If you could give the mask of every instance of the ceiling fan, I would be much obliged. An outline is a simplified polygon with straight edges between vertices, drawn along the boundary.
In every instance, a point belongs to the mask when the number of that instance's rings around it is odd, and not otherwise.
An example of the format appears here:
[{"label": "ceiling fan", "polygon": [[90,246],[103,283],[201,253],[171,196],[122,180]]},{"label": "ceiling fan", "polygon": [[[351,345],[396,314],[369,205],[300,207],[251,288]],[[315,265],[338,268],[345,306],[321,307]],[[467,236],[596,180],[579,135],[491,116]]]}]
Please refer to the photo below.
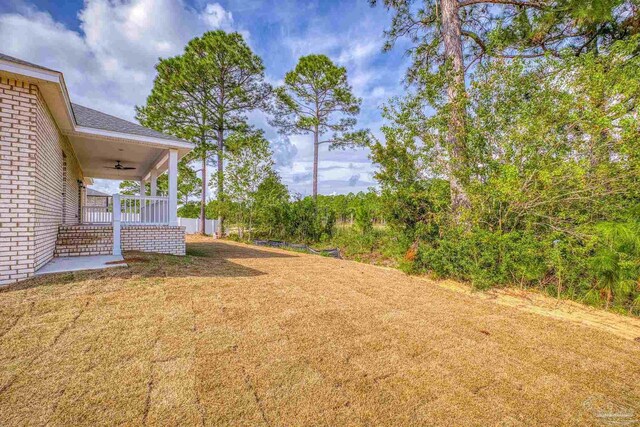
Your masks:
[{"label": "ceiling fan", "polygon": [[115,166],[111,167],[107,166],[104,167],[106,168],[120,170],[133,170],[137,168],[133,167],[126,167],[122,165],[120,160],[117,160]]}]

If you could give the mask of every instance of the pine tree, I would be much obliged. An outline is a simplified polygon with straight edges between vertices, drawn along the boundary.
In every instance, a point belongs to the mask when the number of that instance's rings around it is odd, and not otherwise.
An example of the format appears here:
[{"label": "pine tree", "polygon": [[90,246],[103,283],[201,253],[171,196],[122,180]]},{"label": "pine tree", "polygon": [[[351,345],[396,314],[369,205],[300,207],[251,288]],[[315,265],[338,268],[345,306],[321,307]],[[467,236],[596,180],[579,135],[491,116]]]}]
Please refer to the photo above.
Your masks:
[{"label": "pine tree", "polygon": [[[226,148],[225,137],[229,133],[246,126],[246,113],[255,109],[266,108],[272,89],[264,80],[264,66],[261,58],[254,54],[239,33],[229,33],[219,30],[206,33],[188,42],[183,54],[172,58],[162,59],[156,66],[157,74],[152,91],[145,106],[137,108],[137,118],[144,125],[194,142],[198,146],[192,151],[190,159],[201,162],[202,189],[201,196],[201,233],[204,233],[206,194],[207,164],[215,153],[217,160],[217,200],[224,201],[224,152]],[[223,232],[223,218],[220,217],[220,233]]]}]

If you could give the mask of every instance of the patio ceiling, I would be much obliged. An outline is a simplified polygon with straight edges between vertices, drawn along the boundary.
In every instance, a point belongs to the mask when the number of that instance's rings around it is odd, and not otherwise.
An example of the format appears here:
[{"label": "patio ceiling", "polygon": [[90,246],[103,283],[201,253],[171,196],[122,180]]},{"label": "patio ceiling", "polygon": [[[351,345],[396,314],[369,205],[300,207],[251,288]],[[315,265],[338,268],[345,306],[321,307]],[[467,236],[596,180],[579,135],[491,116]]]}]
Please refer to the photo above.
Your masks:
[{"label": "patio ceiling", "polygon": [[[68,136],[85,177],[90,178],[121,180],[139,180],[145,177],[154,166],[160,175],[168,169],[168,162],[163,161],[168,152],[168,148],[144,144],[129,140],[101,138],[94,135],[78,135],[74,134]],[[131,170],[119,170],[113,169],[116,161],[120,161],[123,166],[136,168]],[[186,154],[187,149],[182,155]]]},{"label": "patio ceiling", "polygon": [[[122,180],[127,179],[144,179],[152,169],[156,169],[159,174],[167,170],[167,162],[163,161],[168,149],[176,149],[180,158],[193,147],[190,143],[105,113],[86,107],[71,103],[72,109],[76,125],[72,131],[65,132],[71,142],[85,177]],[[135,169],[113,169],[118,161],[125,167]]]}]

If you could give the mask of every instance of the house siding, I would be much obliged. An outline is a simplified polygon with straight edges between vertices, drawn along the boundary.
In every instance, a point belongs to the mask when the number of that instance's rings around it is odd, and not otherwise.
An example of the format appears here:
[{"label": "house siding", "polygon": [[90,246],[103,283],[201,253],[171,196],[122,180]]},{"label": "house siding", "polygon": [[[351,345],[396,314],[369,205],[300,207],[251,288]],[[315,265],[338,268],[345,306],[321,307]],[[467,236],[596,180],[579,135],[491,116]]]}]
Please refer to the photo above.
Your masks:
[{"label": "house siding", "polygon": [[36,158],[36,148],[38,91],[36,86],[12,79],[0,78],[0,285],[14,282],[32,276],[35,270],[35,238]]},{"label": "house siding", "polygon": [[79,223],[80,188],[77,181],[82,178],[81,171],[68,139],[61,134],[43,99],[38,92],[36,107],[36,188],[35,211],[35,267],[36,271],[53,258],[55,250],[59,224],[75,224]]}]

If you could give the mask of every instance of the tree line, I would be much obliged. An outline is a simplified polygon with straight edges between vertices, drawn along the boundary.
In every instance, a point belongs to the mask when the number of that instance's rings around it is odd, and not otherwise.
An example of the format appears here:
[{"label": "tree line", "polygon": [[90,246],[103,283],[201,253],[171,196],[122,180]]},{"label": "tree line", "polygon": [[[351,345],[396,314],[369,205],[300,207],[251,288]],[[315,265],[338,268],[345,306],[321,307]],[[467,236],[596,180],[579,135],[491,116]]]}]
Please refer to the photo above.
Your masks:
[{"label": "tree line", "polygon": [[[237,33],[209,32],[189,43],[183,55],[160,61],[154,88],[145,106],[138,108],[138,119],[147,126],[193,141],[199,147],[185,160],[182,175],[192,190],[184,189],[183,214],[223,218],[254,236],[340,244],[388,254],[407,270],[470,281],[477,287],[515,284],[632,313],[640,313],[640,198],[638,193],[640,126],[638,103],[640,92],[640,2],[629,0],[372,0],[372,7],[386,7],[393,15],[384,49],[392,50],[399,40],[408,41],[411,63],[405,75],[405,94],[391,99],[381,108],[385,122],[378,135],[356,127],[361,100],[353,95],[345,70],[323,55],[304,56],[284,78],[284,85],[274,88],[265,82],[263,64]],[[275,171],[269,145],[261,130],[249,127],[245,114],[255,108],[269,114],[271,123],[283,134],[308,134],[315,150],[312,197],[291,196]],[[376,169],[377,190],[355,195],[322,196],[317,193],[318,149],[324,143],[332,148],[367,147]],[[208,203],[204,198],[208,164],[216,159],[216,200]],[[336,231],[346,224],[353,227],[337,241]],[[201,170],[186,171],[197,160]],[[190,201],[196,194],[202,199],[198,205]]]},{"label": "tree line", "polygon": [[638,107],[640,92],[640,3],[635,0],[506,0],[431,0],[427,1],[389,0],[382,3],[395,13],[387,37],[389,50],[399,38],[409,38],[412,63],[406,74],[408,95],[390,100],[384,108],[383,138],[370,144],[389,224],[400,240],[407,269],[471,281],[477,287],[516,284],[633,313],[640,313],[640,231],[638,194],[640,126]]},{"label": "tree line", "polygon": [[[299,134],[313,134],[314,159],[313,166],[313,198],[317,196],[319,148],[324,143],[336,148],[353,145],[362,140],[367,131],[354,131],[361,100],[353,95],[351,87],[347,81],[346,69],[336,65],[325,55],[311,55],[300,58],[295,68],[284,76],[284,85],[275,88],[265,81],[263,60],[253,52],[239,33],[228,33],[220,30],[208,32],[190,41],[181,55],[160,60],[156,67],[157,73],[152,90],[144,106],[136,107],[136,118],[143,125],[193,142],[197,147],[181,161],[184,169],[197,162],[199,169],[195,170],[199,175],[200,218],[206,217],[208,170],[210,163],[215,163],[217,170],[213,176],[216,192],[216,201],[223,203],[234,198],[247,198],[250,192],[255,191],[260,180],[275,174],[267,142],[262,130],[253,128],[248,122],[247,113],[258,110],[268,113],[272,124],[284,135]],[[224,230],[224,210],[219,210],[220,232]],[[136,184],[124,183],[125,188]],[[204,221],[200,230],[204,234]],[[240,203],[251,203],[245,199]],[[225,164],[229,169],[225,174]]]}]

